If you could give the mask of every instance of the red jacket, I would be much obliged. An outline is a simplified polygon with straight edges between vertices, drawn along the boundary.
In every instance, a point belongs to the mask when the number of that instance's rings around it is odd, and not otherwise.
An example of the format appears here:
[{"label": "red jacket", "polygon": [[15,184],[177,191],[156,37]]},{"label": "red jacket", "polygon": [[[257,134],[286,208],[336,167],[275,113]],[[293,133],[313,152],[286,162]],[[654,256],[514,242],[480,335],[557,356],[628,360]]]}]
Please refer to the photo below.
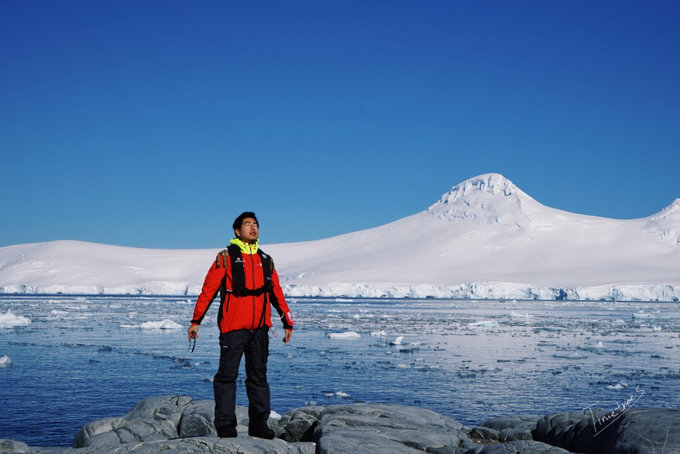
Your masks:
[{"label": "red jacket", "polygon": [[[210,268],[205,278],[202,291],[197,300],[193,315],[192,324],[200,324],[208,309],[218,293],[221,293],[221,302],[218,317],[218,324],[221,333],[243,329],[253,330],[262,326],[272,327],[270,303],[276,308],[285,329],[293,329],[293,320],[281,288],[277,272],[274,268],[271,274],[273,289],[260,295],[237,296],[231,292],[232,286],[232,269],[231,261],[226,254],[218,254],[217,258]],[[266,281],[262,268],[262,260],[257,252],[257,244],[249,245],[233,239],[231,244],[239,244],[242,253],[246,288],[255,289],[262,287]]]}]

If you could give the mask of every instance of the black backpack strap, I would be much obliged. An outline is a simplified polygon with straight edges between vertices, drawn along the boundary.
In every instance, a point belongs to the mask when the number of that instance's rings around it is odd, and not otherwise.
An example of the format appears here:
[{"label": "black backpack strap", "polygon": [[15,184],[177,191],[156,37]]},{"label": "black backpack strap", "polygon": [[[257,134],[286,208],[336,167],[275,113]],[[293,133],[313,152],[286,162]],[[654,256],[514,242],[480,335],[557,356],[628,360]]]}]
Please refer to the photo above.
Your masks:
[{"label": "black backpack strap", "polygon": [[242,296],[246,295],[245,277],[242,254],[238,246],[233,244],[227,247],[229,257],[231,262],[232,282],[232,292],[238,296]]},{"label": "black backpack strap", "polygon": [[273,259],[267,254],[265,252],[258,248],[258,254],[261,259],[265,285],[261,288],[264,292],[263,305],[260,319],[257,327],[260,328],[264,326],[264,321],[267,307],[269,303],[269,295],[271,294],[275,297],[273,294],[273,287],[272,274],[274,267]]},{"label": "black backpack strap", "polygon": [[265,283],[265,287],[267,287],[267,290],[271,290],[273,287],[272,278],[272,274],[274,267],[273,258],[260,249],[258,249],[258,254],[261,258],[264,276]]}]

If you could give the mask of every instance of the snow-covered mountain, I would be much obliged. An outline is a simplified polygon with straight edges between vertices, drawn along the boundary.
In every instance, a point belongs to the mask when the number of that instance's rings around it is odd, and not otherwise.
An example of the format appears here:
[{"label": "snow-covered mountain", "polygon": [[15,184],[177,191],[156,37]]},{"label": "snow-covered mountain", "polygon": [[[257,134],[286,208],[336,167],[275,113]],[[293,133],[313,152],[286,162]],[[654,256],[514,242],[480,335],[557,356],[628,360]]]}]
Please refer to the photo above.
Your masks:
[{"label": "snow-covered mountain", "polygon": [[[316,241],[261,246],[274,256],[286,295],[294,296],[431,297],[470,298],[655,300],[680,301],[680,198],[650,218],[620,220],[576,214],[547,207],[536,201],[499,174],[485,174],[458,184],[426,210],[382,226]],[[195,294],[199,292],[203,277],[218,250],[163,250],[139,249],[70,241],[56,241],[0,247],[0,292],[63,293]]]}]

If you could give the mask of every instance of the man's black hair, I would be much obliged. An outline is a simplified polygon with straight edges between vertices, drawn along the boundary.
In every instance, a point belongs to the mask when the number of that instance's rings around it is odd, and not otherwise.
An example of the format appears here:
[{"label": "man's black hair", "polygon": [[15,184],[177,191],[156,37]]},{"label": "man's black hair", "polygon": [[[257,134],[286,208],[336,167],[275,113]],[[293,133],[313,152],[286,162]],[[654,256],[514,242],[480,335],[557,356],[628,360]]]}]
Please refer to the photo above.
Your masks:
[{"label": "man's black hair", "polygon": [[256,213],[250,212],[244,212],[238,216],[235,220],[233,224],[233,230],[240,230],[242,226],[242,223],[245,218],[253,218],[258,226],[259,228],[259,223],[255,214]]}]

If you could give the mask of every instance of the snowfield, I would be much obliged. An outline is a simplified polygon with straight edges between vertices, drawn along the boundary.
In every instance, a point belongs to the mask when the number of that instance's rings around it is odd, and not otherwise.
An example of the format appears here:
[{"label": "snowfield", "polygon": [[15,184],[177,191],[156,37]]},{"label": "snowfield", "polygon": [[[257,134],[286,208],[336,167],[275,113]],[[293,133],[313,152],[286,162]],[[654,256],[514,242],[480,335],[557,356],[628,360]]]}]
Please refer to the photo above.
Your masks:
[{"label": "snowfield", "polygon": [[[542,205],[499,174],[485,174],[459,183],[426,210],[382,226],[315,241],[266,245],[261,247],[274,256],[284,292],[289,296],[491,299],[535,299],[680,301],[680,198],[660,212],[645,218],[622,220],[575,214]],[[222,246],[206,250],[167,250],[132,248],[73,241],[47,242],[0,247],[0,293],[133,294],[195,295],[199,293],[206,271]]]}]

